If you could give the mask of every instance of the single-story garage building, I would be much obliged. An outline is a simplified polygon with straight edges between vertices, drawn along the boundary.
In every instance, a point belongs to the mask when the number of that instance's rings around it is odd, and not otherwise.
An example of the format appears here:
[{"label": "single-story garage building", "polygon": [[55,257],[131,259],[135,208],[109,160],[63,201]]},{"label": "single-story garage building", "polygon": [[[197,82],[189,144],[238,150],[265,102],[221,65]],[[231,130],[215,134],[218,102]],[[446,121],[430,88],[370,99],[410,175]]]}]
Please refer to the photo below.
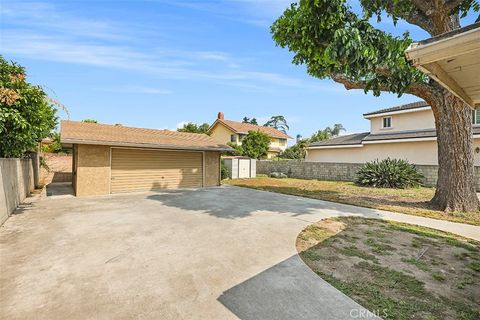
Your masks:
[{"label": "single-story garage building", "polygon": [[110,125],[69,121],[61,121],[61,142],[63,146],[73,150],[72,183],[74,191],[77,196],[102,195],[113,193],[154,190],[156,189],[196,188],[220,185],[220,152],[232,150],[229,146],[219,144],[212,138],[204,134],[185,133],[173,131],[128,127],[121,125]]}]

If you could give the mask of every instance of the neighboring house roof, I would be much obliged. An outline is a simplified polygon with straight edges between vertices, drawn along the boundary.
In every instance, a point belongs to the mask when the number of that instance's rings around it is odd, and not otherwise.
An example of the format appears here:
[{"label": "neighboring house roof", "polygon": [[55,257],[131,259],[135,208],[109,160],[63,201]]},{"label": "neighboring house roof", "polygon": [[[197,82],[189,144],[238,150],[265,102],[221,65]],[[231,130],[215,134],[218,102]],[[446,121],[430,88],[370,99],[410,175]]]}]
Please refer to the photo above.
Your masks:
[{"label": "neighboring house roof", "polygon": [[222,119],[217,119],[212,125],[209,130],[209,133],[219,122],[234,132],[240,134],[248,134],[249,131],[260,131],[274,138],[287,139],[291,139],[291,137],[281,131],[274,128],[250,124],[251,123],[245,123],[234,121]]},{"label": "neighboring house roof", "polygon": [[358,133],[347,135],[337,137],[321,141],[315,142],[309,145],[309,147],[324,146],[337,146],[346,145],[361,144],[363,139],[371,133],[367,132],[364,132],[362,133]]},{"label": "neighboring house roof", "polygon": [[406,104],[378,110],[372,112],[364,113],[363,116],[368,116],[386,113],[415,109],[427,107],[429,107],[429,105],[424,101],[417,101],[417,102]]},{"label": "neighboring house roof", "polygon": [[[409,139],[415,139],[436,138],[436,129],[426,129],[424,130],[413,130],[375,134],[371,134],[367,132],[341,136],[322,141],[316,142],[309,145],[308,148],[323,147],[343,146],[352,145],[361,145],[366,142],[385,141],[385,142],[389,141]],[[473,135],[480,135],[480,126],[473,126]]]},{"label": "neighboring house roof", "polygon": [[219,144],[216,140],[205,134],[187,133],[165,130],[128,127],[121,125],[111,125],[70,121],[61,121],[61,142],[67,144],[89,144],[119,146],[143,147],[154,148],[177,149],[213,151],[228,151],[233,150],[228,146]]}]

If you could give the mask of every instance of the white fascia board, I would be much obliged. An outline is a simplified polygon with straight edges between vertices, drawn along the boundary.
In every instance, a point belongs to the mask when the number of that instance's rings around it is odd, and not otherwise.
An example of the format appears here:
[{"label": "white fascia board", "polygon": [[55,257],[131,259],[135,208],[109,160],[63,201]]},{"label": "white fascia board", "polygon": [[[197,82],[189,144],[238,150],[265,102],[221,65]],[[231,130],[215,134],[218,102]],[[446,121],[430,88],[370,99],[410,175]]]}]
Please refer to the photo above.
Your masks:
[{"label": "white fascia board", "polygon": [[307,150],[324,149],[344,148],[350,148],[363,147],[363,145],[361,144],[354,144],[350,145],[339,145],[321,146],[317,146],[307,147]]}]

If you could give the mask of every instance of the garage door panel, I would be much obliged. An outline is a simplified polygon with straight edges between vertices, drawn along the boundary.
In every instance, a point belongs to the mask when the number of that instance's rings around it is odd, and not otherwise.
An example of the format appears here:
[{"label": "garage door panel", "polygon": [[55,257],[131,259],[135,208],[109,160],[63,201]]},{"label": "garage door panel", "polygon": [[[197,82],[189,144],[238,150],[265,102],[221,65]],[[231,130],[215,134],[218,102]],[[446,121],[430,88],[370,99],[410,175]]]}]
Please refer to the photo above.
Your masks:
[{"label": "garage door panel", "polygon": [[157,189],[192,188],[202,187],[203,175],[202,153],[196,152],[187,152],[129,149],[118,149],[112,148],[112,154],[111,187],[111,193],[135,191],[141,191]]}]

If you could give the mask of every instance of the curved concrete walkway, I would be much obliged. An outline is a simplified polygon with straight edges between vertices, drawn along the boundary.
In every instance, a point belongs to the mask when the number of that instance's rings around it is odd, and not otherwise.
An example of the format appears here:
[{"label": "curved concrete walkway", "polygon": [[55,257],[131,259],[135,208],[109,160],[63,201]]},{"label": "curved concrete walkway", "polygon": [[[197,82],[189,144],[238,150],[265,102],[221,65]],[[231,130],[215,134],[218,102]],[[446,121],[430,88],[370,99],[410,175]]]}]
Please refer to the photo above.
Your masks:
[{"label": "curved concrete walkway", "polygon": [[327,217],[343,215],[355,215],[373,218],[383,218],[429,226],[480,240],[480,228],[429,219],[235,187],[219,187],[193,191],[184,190],[154,193],[131,194],[89,198],[51,199],[42,200],[20,210],[0,228],[0,318],[17,319],[33,318],[40,319],[227,319],[341,319],[356,318],[367,311],[317,276],[301,260],[296,253],[295,242],[298,232],[311,223]]}]

